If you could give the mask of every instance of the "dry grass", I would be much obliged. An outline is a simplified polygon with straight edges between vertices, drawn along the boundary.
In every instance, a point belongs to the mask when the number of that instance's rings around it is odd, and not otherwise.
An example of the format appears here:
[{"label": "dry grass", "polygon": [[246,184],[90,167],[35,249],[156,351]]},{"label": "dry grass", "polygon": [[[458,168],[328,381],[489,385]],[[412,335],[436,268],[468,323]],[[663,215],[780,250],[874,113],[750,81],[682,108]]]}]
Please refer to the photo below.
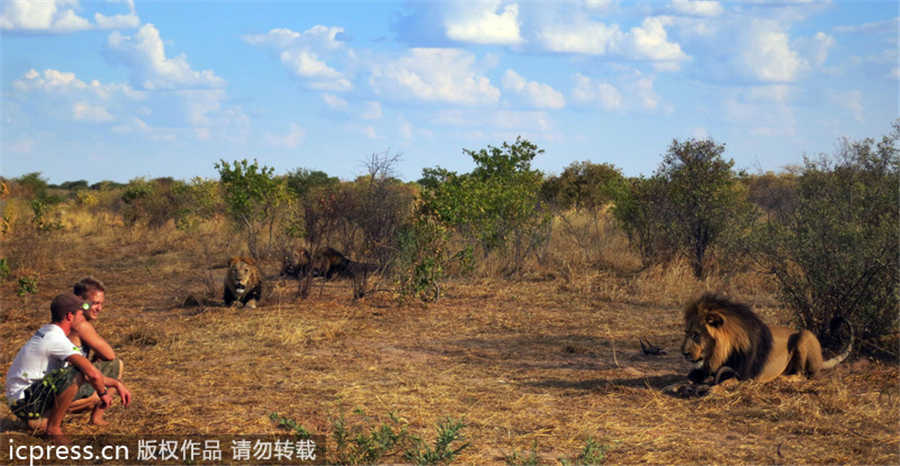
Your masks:
[{"label": "dry grass", "polygon": [[[382,417],[393,411],[418,435],[432,439],[434,425],[446,416],[465,419],[464,435],[471,444],[457,460],[466,464],[502,463],[516,453],[521,460],[533,450],[546,465],[576,457],[590,438],[605,446],[605,461],[617,463],[807,463],[897,464],[900,460],[900,396],[897,366],[865,362],[846,364],[812,381],[779,380],[765,385],[746,383],[719,389],[703,399],[679,399],[662,394],[661,387],[683,379],[690,367],[680,356],[680,304],[705,288],[724,289],[755,304],[769,322],[787,321],[760,279],[750,275],[697,282],[684,264],[641,271],[613,232],[556,237],[549,257],[521,282],[484,278],[446,282],[441,300],[436,304],[399,306],[387,292],[352,302],[349,282],[327,283],[321,296],[317,283],[307,301],[296,299],[296,282],[270,281],[261,308],[251,311],[211,304],[183,307],[187,295],[220,302],[222,270],[209,268],[235,252],[239,246],[216,225],[188,234],[169,229],[128,231],[116,225],[101,229],[82,219],[83,230],[61,232],[52,240],[53,254],[28,249],[26,237],[4,242],[3,248],[41,268],[38,295],[18,297],[12,280],[1,282],[0,365],[4,371],[29,334],[47,320],[49,299],[86,274],[97,276],[107,284],[107,304],[98,327],[126,363],[125,381],[134,394],[134,406],[109,410],[107,432],[114,434],[261,434],[282,432],[268,417],[274,410],[293,419],[315,434],[329,434],[334,419],[357,408]],[[11,435],[27,435],[2,404],[2,430]],[[83,417],[73,417],[64,426],[69,433],[98,432]],[[639,352],[640,336],[668,350],[668,355],[652,357]],[[264,263],[264,274],[273,275],[280,264]]]}]

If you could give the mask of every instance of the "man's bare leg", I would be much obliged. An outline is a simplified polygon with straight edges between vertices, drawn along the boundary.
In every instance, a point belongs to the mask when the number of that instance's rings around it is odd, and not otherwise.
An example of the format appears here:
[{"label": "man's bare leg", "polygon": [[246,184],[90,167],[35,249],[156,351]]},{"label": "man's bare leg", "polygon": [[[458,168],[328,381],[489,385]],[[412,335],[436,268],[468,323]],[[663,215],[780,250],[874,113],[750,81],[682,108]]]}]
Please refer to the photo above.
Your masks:
[{"label": "man's bare leg", "polygon": [[71,442],[64,434],[61,427],[62,421],[77,392],[79,387],[79,383],[73,383],[62,392],[58,394],[54,401],[54,406],[48,412],[48,419],[46,433],[56,444],[67,444]]}]

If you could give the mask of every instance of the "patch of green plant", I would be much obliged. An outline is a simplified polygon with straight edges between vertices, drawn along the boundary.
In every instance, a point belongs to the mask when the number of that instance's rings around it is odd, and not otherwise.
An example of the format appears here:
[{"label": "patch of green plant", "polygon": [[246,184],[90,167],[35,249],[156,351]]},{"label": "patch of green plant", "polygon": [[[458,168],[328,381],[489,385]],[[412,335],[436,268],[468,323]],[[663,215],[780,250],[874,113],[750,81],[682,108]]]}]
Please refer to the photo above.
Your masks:
[{"label": "patch of green plant", "polygon": [[[414,444],[413,448],[405,452],[404,458],[409,461],[421,465],[429,465],[450,463],[461,451],[471,445],[467,442],[460,445],[458,444],[465,440],[461,430],[466,426],[463,421],[454,419],[448,417],[437,424],[436,428],[437,432],[437,436],[432,447],[428,446],[420,438],[414,438]],[[451,446],[455,443],[459,446]]]},{"label": "patch of green plant", "polygon": [[335,443],[336,458],[339,464],[372,464],[385,457],[395,455],[401,451],[413,441],[408,431],[407,423],[399,419],[394,413],[390,411],[388,421],[379,422],[376,418],[366,415],[361,409],[357,409],[352,413],[359,418],[356,423],[349,423],[343,413],[336,419],[332,420],[332,437]]},{"label": "patch of green plant", "polygon": [[311,437],[311,433],[293,419],[283,416],[276,412],[272,412],[270,415],[270,419],[278,425],[278,427],[286,428],[293,431],[296,436],[301,439],[308,439]]},{"label": "patch of green plant", "polygon": [[573,465],[574,466],[600,464],[604,462],[606,453],[608,447],[597,442],[593,438],[589,438],[581,452],[573,460],[561,458],[559,462],[565,466]]},{"label": "patch of green plant", "polygon": [[10,271],[8,260],[5,258],[0,258],[0,280],[4,280],[9,277]]},{"label": "patch of green plant", "polygon": [[38,291],[37,283],[38,285],[38,278],[33,276],[23,276],[18,279],[17,286],[17,295],[21,297],[27,294],[36,294]]},{"label": "patch of green plant", "polygon": [[283,179],[274,177],[274,168],[260,165],[255,159],[252,163],[245,159],[232,163],[222,160],[214,165],[219,173],[224,202],[227,208],[227,215],[236,230],[245,234],[251,257],[260,258],[260,237],[266,234],[270,245],[274,242],[274,226],[278,219],[276,212],[287,198],[287,190]]},{"label": "patch of green plant", "polygon": [[49,232],[63,229],[62,223],[58,220],[51,220],[50,217],[54,203],[49,200],[43,199],[34,199],[29,203],[33,213],[32,223],[39,232]]},{"label": "patch of green plant", "polygon": [[525,453],[515,452],[504,456],[504,460],[508,466],[535,466],[540,464],[540,459],[537,453],[537,443],[535,440],[530,451],[530,452],[526,454]]}]

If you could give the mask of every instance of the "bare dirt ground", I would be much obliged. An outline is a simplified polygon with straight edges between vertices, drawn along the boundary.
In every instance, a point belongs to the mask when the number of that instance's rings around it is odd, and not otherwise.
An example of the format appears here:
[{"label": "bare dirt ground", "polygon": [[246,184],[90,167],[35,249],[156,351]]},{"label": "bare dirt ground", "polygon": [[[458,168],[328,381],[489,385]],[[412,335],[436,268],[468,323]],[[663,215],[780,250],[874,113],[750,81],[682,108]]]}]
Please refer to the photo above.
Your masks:
[{"label": "bare dirt ground", "polygon": [[[678,352],[682,334],[679,305],[627,296],[615,301],[599,299],[610,275],[588,272],[580,287],[552,274],[526,281],[472,280],[446,282],[438,303],[399,305],[392,294],[380,291],[353,303],[349,282],[315,283],[310,299],[296,299],[296,282],[270,281],[261,307],[255,310],[226,308],[214,303],[184,306],[187,298],[221,293],[222,269],[208,270],[209,257],[226,258],[225,251],[204,252],[198,244],[180,246],[165,241],[123,237],[117,242],[92,243],[90,238],[71,238],[61,258],[48,259],[37,294],[19,297],[12,283],[2,284],[0,327],[0,365],[5,373],[20,346],[48,318],[49,300],[84,275],[95,275],[107,284],[107,304],[97,326],[125,362],[125,380],[135,398],[128,410],[116,405],[108,411],[105,432],[113,434],[263,434],[283,432],[269,417],[274,411],[291,418],[314,434],[329,435],[335,419],[358,408],[382,421],[392,412],[420,437],[433,439],[435,424],[448,416],[464,420],[463,436],[470,444],[455,461],[461,464],[519,463],[529,456],[548,465],[575,458],[590,439],[603,446],[602,460],[611,463],[817,463],[900,464],[900,395],[897,366],[864,360],[846,363],[814,380],[780,380],[764,385],[748,382],[718,390],[703,398],[681,399],[661,393],[664,386],[682,380],[690,368]],[[5,435],[29,436],[4,405],[0,409],[0,429]],[[772,299],[761,298],[752,303],[768,322],[787,321]],[[63,429],[70,433],[96,433],[101,429],[87,425],[87,416],[68,417]],[[640,352],[641,336],[669,352],[653,357]],[[401,455],[383,457],[384,462],[403,462]],[[274,262],[263,267],[270,276],[277,268]]]}]

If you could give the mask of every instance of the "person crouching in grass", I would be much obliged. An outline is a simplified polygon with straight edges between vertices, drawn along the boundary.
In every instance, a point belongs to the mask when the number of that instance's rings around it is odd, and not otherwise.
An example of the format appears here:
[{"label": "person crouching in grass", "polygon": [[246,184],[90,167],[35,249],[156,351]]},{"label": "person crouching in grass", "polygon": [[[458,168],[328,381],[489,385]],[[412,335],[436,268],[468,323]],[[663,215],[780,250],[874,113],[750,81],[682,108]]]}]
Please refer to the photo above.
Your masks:
[{"label": "person crouching in grass", "polygon": [[[75,294],[65,293],[55,297],[50,305],[51,322],[41,327],[18,352],[6,376],[6,397],[12,412],[36,432],[44,431],[55,443],[68,443],[61,426],[65,413],[93,409],[92,419],[99,409],[101,419],[103,411],[109,407],[113,399],[108,387],[117,390],[124,408],[131,403],[131,393],[121,382],[113,377],[106,376],[86,359],[79,348],[67,338],[73,326],[85,320],[84,313],[91,305]],[[78,400],[79,390],[85,384],[94,390]]]}]

